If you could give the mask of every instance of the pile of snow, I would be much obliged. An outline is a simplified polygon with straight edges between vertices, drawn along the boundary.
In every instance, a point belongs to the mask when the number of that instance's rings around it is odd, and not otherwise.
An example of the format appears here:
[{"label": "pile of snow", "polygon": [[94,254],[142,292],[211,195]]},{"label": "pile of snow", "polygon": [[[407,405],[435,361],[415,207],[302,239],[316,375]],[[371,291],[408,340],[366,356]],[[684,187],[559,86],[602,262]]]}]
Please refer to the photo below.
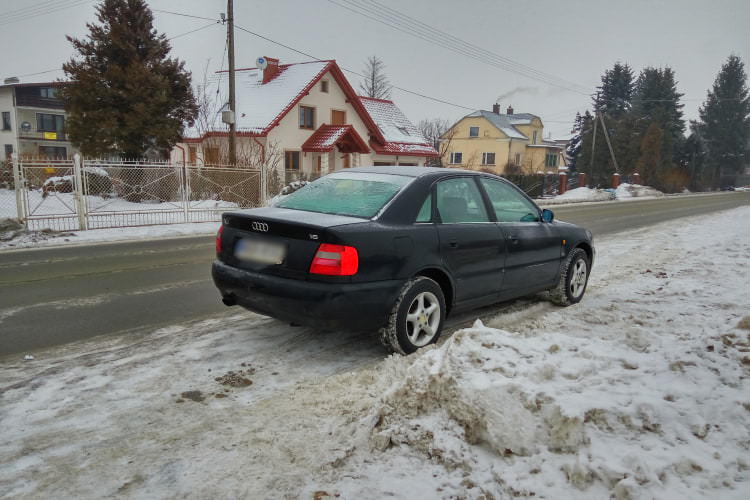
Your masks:
[{"label": "pile of snow", "polygon": [[585,187],[580,187],[568,191],[561,195],[556,196],[553,200],[562,201],[574,201],[578,202],[605,201],[615,199],[615,195],[612,191]]},{"label": "pile of snow", "polygon": [[648,197],[652,198],[663,197],[664,193],[652,187],[635,184],[624,183],[619,185],[615,192],[616,199],[624,199],[637,197],[641,198]]}]

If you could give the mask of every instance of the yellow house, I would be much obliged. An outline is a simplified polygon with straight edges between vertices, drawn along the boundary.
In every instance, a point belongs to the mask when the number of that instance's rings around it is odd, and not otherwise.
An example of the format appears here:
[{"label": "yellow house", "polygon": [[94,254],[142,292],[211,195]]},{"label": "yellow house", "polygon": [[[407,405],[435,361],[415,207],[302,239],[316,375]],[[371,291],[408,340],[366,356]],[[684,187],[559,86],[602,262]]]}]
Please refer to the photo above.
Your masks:
[{"label": "yellow house", "polygon": [[527,113],[513,114],[513,107],[508,107],[506,115],[501,113],[499,104],[495,104],[492,111],[478,110],[462,118],[441,137],[441,148],[443,164],[448,167],[487,171],[498,174],[528,174],[551,171],[557,173],[558,169],[565,166],[564,147],[558,143],[543,140],[544,126],[539,116]]}]

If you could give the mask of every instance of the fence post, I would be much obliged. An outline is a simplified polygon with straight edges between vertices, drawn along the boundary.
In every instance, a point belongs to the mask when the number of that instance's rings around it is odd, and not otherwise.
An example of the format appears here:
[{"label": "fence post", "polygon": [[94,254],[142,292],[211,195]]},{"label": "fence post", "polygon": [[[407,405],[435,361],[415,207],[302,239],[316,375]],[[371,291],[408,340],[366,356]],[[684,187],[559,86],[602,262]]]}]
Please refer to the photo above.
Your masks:
[{"label": "fence post", "polygon": [[26,218],[23,194],[25,188],[21,171],[20,164],[17,153],[12,153],[12,165],[17,209],[17,218],[21,221],[28,227],[28,223]]},{"label": "fence post", "polygon": [[263,208],[267,203],[268,192],[267,194],[268,187],[267,183],[268,179],[267,178],[268,174],[266,165],[261,165],[260,172],[260,204]]},{"label": "fence post", "polygon": [[182,161],[180,171],[182,178],[181,186],[184,217],[186,223],[190,222],[189,213],[190,187],[189,180],[190,178],[186,162]]},{"label": "fence post", "polygon": [[559,174],[559,189],[558,191],[560,195],[564,194],[567,190],[567,175],[564,171]]},{"label": "fence post", "polygon": [[73,158],[75,194],[76,206],[78,214],[79,224],[79,228],[82,230],[88,230],[87,223],[86,205],[84,195],[85,192],[83,183],[84,183],[82,164],[82,160],[80,155],[76,153]]}]

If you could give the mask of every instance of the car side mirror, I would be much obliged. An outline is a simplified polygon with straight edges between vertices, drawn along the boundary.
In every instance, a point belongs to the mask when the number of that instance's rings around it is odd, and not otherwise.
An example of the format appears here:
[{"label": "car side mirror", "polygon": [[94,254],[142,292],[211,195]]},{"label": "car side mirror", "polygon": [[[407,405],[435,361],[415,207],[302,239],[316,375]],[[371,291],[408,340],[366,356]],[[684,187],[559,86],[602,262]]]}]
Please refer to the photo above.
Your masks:
[{"label": "car side mirror", "polygon": [[547,209],[543,209],[542,212],[542,221],[550,223],[554,220],[554,214],[551,210]]}]

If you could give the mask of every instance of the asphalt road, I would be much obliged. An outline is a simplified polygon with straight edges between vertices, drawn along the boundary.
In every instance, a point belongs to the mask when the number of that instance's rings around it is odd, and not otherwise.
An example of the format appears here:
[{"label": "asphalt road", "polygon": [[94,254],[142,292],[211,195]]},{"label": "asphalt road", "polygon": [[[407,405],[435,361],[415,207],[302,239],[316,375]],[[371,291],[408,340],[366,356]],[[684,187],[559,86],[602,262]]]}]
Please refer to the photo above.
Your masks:
[{"label": "asphalt road", "polygon": [[[142,241],[0,252],[0,356],[28,352],[99,335],[125,332],[145,328],[156,328],[208,316],[228,313],[229,309],[222,305],[210,279],[210,265],[214,252],[213,236],[200,236],[156,241]],[[669,220],[677,221],[686,217],[750,204],[750,193],[723,193],[719,194],[668,197],[663,199],[550,207],[559,219],[583,225],[591,229],[595,236],[638,228]]]}]

